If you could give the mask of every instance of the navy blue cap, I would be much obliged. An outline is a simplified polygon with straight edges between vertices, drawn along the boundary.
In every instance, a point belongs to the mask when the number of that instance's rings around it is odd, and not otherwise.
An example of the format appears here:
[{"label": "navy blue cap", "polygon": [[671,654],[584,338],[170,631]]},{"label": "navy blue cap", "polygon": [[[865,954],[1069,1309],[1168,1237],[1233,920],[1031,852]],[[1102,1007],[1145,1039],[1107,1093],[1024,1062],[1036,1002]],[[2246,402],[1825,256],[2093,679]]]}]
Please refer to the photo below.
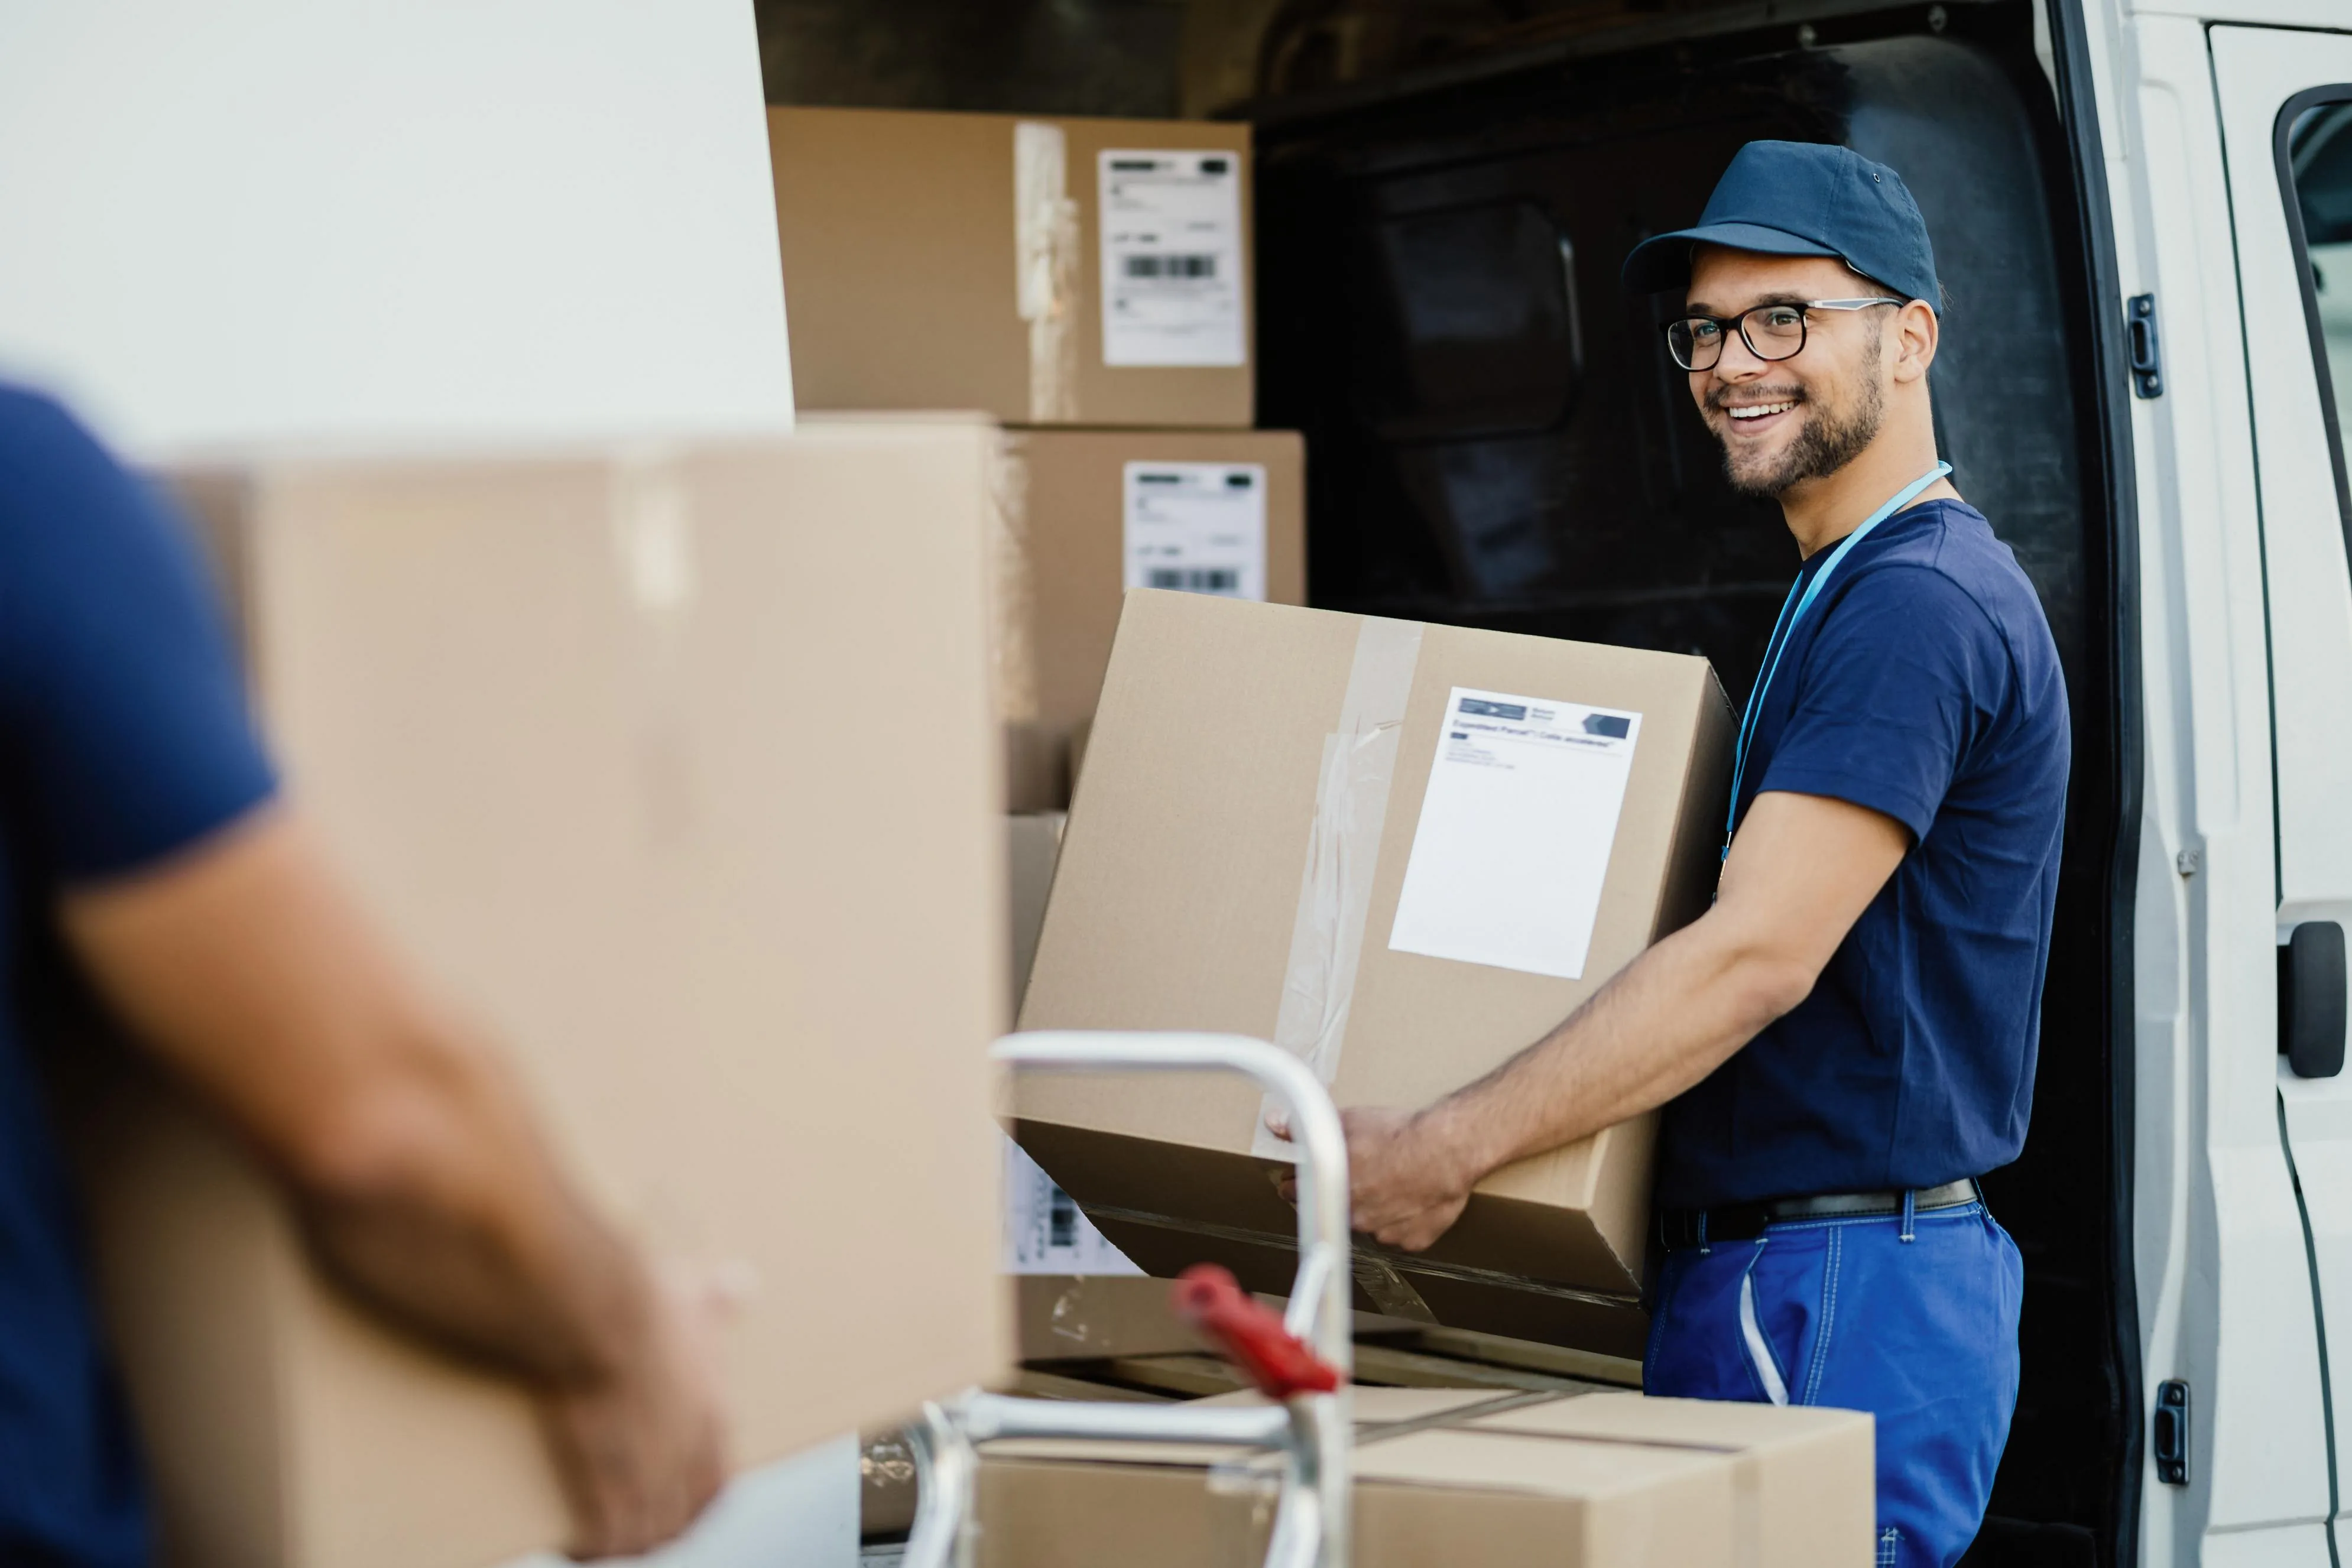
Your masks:
[{"label": "navy blue cap", "polygon": [[1843,146],[1758,140],[1741,148],[1717,184],[1696,226],[1649,238],[1634,248],[1623,265],[1622,284],[1633,292],[1657,292],[1688,286],[1693,246],[1703,242],[1765,255],[1832,256],[1907,298],[1922,299],[1940,310],[1941,296],[1927,225],[1910,192],[1896,172]]}]

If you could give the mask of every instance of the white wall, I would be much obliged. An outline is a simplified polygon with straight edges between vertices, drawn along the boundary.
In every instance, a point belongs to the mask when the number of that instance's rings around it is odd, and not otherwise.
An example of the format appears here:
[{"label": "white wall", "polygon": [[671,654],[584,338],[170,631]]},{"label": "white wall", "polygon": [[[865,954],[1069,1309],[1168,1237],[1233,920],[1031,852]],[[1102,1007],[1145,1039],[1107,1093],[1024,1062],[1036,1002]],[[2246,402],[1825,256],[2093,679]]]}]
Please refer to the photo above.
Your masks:
[{"label": "white wall", "polygon": [[0,374],[51,386],[139,456],[284,439],[487,442],[784,427],[792,417],[785,328],[751,0],[0,0]]}]

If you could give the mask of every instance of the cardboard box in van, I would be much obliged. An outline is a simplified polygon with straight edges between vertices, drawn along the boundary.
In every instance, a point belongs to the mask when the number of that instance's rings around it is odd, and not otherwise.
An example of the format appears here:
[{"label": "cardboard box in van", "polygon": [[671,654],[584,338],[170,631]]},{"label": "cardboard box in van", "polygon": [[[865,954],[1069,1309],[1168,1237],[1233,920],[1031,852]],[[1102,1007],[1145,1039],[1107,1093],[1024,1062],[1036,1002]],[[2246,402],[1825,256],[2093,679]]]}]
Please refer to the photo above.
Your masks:
[{"label": "cardboard box in van", "polygon": [[[1342,1105],[1423,1105],[1491,1070],[1556,1025],[1644,946],[1705,910],[1717,875],[1733,724],[1710,668],[1696,657],[1139,590],[1129,594],[1020,1019],[1022,1028],[1223,1030],[1271,1040],[1307,1061]],[[1271,1182],[1288,1151],[1263,1129],[1261,1095],[1241,1082],[1202,1075],[1052,1075],[1016,1080],[1014,1136],[1128,1257],[1154,1275],[1216,1260],[1255,1291],[1288,1292],[1296,1218]],[[1394,1253],[1359,1241],[1358,1307],[1391,1315],[1636,1356],[1654,1121],[1646,1116],[1498,1171],[1481,1184],[1457,1225],[1426,1254]]]},{"label": "cardboard box in van", "polygon": [[[1823,1408],[1729,1405],[1619,1394],[1559,1395],[1358,1388],[1352,1562],[1360,1568],[1496,1568],[1537,1562],[1573,1568],[1862,1568],[1874,1561],[1874,1421],[1864,1413]],[[1068,1568],[1116,1560],[1127,1568],[1240,1568],[1263,1561],[1271,1528],[1277,1461],[1271,1456],[1211,1446],[1065,1443],[1027,1440],[982,1445],[977,1490],[982,1568]],[[1257,1403],[1245,1394],[1210,1403]]]},{"label": "cardboard box in van", "polygon": [[813,409],[977,409],[1009,423],[1163,427],[1248,427],[1254,421],[1248,127],[1244,124],[773,107],[768,125],[797,405]]},{"label": "cardboard box in van", "polygon": [[1094,711],[1128,587],[1152,587],[1288,604],[1304,603],[1306,589],[1304,451],[1300,436],[1286,432],[1144,432],[1021,429],[1006,431],[1000,497],[1005,534],[998,591],[998,659],[1007,749],[1009,806],[1015,811],[1048,811],[1066,805],[1075,771],[1075,737]]},{"label": "cardboard box in van", "polygon": [[[298,800],[367,911],[431,988],[506,1045],[567,1166],[613,1219],[656,1251],[734,1269],[753,1289],[724,1346],[735,1458],[760,1465],[997,1375],[1010,1352],[1009,1308],[997,1273],[1001,1151],[983,1051],[1005,1007],[1003,851],[985,670],[982,559],[993,427],[975,419],[917,428],[828,425],[790,438],[635,459],[275,462],[187,479],[236,606],[259,716]],[[566,1521],[523,1393],[388,1329],[308,1266],[287,1204],[235,1141],[159,1083],[126,1071],[100,1084],[81,1131],[103,1299],[160,1500],[166,1560],[183,1568],[476,1568],[562,1543]]]}]

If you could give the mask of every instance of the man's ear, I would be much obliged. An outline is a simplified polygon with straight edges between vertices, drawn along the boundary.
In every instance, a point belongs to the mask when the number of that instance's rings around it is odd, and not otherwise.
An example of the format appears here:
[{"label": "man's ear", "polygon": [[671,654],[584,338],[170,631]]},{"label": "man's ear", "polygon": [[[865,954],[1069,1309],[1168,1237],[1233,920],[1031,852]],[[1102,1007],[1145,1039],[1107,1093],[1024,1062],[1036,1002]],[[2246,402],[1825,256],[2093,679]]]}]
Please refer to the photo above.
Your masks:
[{"label": "man's ear", "polygon": [[1899,308],[1892,334],[1894,352],[1893,377],[1899,385],[1925,379],[1937,351],[1940,323],[1934,309],[1922,300],[1913,299]]}]

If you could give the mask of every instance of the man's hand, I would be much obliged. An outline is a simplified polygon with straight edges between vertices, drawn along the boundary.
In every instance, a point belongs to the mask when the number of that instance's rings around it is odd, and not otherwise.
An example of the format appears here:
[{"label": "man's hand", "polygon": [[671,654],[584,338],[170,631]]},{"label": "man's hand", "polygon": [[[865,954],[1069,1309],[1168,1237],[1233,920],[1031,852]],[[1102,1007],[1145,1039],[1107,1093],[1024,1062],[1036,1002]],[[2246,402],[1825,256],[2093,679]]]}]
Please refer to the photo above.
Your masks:
[{"label": "man's hand", "polygon": [[[1389,1246],[1417,1252],[1434,1243],[1456,1221],[1466,1204],[1476,1176],[1442,1126],[1430,1113],[1359,1107],[1339,1113],[1348,1147],[1352,1229]],[[1278,1115],[1268,1119],[1270,1129],[1287,1140],[1287,1122]],[[1283,1195],[1295,1200],[1295,1178],[1281,1183]]]},{"label": "man's hand", "polygon": [[724,1427],[718,1390],[717,1337],[731,1304],[712,1281],[676,1270],[666,1272],[650,1293],[648,1321],[625,1356],[606,1373],[544,1392],[540,1400],[543,1426],[576,1522],[570,1555],[581,1560],[641,1554],[679,1535],[716,1494],[726,1477]]}]

